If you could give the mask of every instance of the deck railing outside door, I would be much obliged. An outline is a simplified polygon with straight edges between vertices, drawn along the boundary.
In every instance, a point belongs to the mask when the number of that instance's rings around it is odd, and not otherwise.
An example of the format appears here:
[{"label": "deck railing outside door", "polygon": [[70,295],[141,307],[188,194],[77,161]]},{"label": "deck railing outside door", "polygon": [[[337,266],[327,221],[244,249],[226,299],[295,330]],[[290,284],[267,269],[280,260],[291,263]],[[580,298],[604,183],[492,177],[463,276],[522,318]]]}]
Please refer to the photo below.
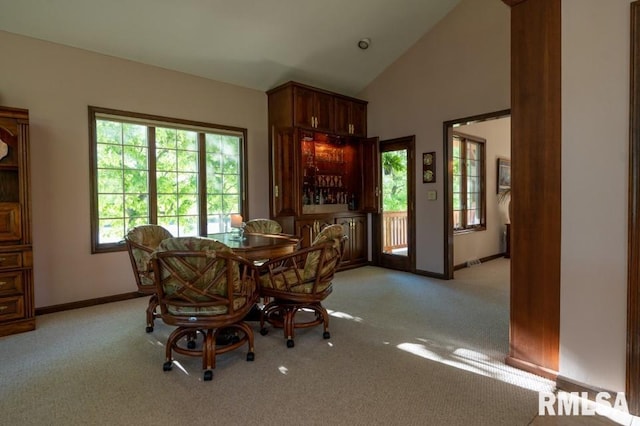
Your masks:
[{"label": "deck railing outside door", "polygon": [[383,212],[383,253],[390,253],[395,250],[407,248],[407,211],[396,211],[394,212]]}]

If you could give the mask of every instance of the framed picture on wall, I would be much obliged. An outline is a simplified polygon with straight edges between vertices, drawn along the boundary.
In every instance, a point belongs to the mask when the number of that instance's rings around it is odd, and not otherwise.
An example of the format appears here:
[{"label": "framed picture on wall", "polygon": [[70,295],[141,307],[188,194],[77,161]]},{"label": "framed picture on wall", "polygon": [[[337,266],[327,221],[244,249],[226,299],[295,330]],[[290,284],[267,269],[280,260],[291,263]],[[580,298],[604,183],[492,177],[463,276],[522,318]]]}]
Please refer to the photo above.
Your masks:
[{"label": "framed picture on wall", "polygon": [[436,168],[435,157],[435,152],[430,152],[426,153],[423,153],[423,183],[435,183],[436,179],[436,171],[435,166]]},{"label": "framed picture on wall", "polygon": [[497,162],[497,192],[498,194],[505,190],[510,189],[511,186],[510,159],[498,157]]}]

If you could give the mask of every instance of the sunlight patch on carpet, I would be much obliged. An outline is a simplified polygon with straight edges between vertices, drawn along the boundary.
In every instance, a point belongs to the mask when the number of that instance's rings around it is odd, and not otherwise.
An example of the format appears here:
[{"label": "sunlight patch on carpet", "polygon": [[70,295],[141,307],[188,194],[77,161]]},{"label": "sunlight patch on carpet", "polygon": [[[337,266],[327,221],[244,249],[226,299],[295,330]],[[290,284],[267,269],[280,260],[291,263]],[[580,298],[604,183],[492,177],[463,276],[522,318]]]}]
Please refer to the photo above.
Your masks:
[{"label": "sunlight patch on carpet", "polygon": [[551,381],[508,366],[501,360],[495,359],[483,354],[469,349],[438,345],[434,342],[416,343],[405,342],[395,346],[401,350],[423,358],[487,377],[489,377],[533,391],[552,391],[556,385]]}]

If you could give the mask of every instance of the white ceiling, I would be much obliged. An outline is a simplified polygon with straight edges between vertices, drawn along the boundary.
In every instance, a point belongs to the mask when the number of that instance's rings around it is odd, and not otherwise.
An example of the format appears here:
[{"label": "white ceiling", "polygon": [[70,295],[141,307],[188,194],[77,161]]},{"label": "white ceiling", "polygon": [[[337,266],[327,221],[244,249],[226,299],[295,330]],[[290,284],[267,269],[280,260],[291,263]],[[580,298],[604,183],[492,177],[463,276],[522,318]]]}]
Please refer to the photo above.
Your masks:
[{"label": "white ceiling", "polygon": [[[354,96],[393,62],[451,10],[461,0],[122,0],[0,0],[0,30],[32,37],[264,91],[286,81],[293,80]],[[371,39],[370,49],[364,51],[357,48],[357,41],[364,37]]]}]

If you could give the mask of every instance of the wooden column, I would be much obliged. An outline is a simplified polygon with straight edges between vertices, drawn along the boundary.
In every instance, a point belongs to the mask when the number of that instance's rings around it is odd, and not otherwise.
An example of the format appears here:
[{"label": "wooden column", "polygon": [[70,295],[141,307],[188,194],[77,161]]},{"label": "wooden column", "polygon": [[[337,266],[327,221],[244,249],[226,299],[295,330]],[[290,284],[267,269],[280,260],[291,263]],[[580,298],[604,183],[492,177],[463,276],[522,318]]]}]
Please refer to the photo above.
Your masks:
[{"label": "wooden column", "polygon": [[506,360],[507,364],[553,379],[557,376],[559,355],[561,221],[561,0],[503,0],[511,9],[511,70],[512,156],[511,281],[510,330],[510,352]]},{"label": "wooden column", "polygon": [[640,411],[640,267],[640,123],[640,4],[637,0],[631,3],[630,78],[630,133],[629,156],[628,253],[627,342],[626,367],[626,393],[629,410],[633,415],[639,415]]}]

